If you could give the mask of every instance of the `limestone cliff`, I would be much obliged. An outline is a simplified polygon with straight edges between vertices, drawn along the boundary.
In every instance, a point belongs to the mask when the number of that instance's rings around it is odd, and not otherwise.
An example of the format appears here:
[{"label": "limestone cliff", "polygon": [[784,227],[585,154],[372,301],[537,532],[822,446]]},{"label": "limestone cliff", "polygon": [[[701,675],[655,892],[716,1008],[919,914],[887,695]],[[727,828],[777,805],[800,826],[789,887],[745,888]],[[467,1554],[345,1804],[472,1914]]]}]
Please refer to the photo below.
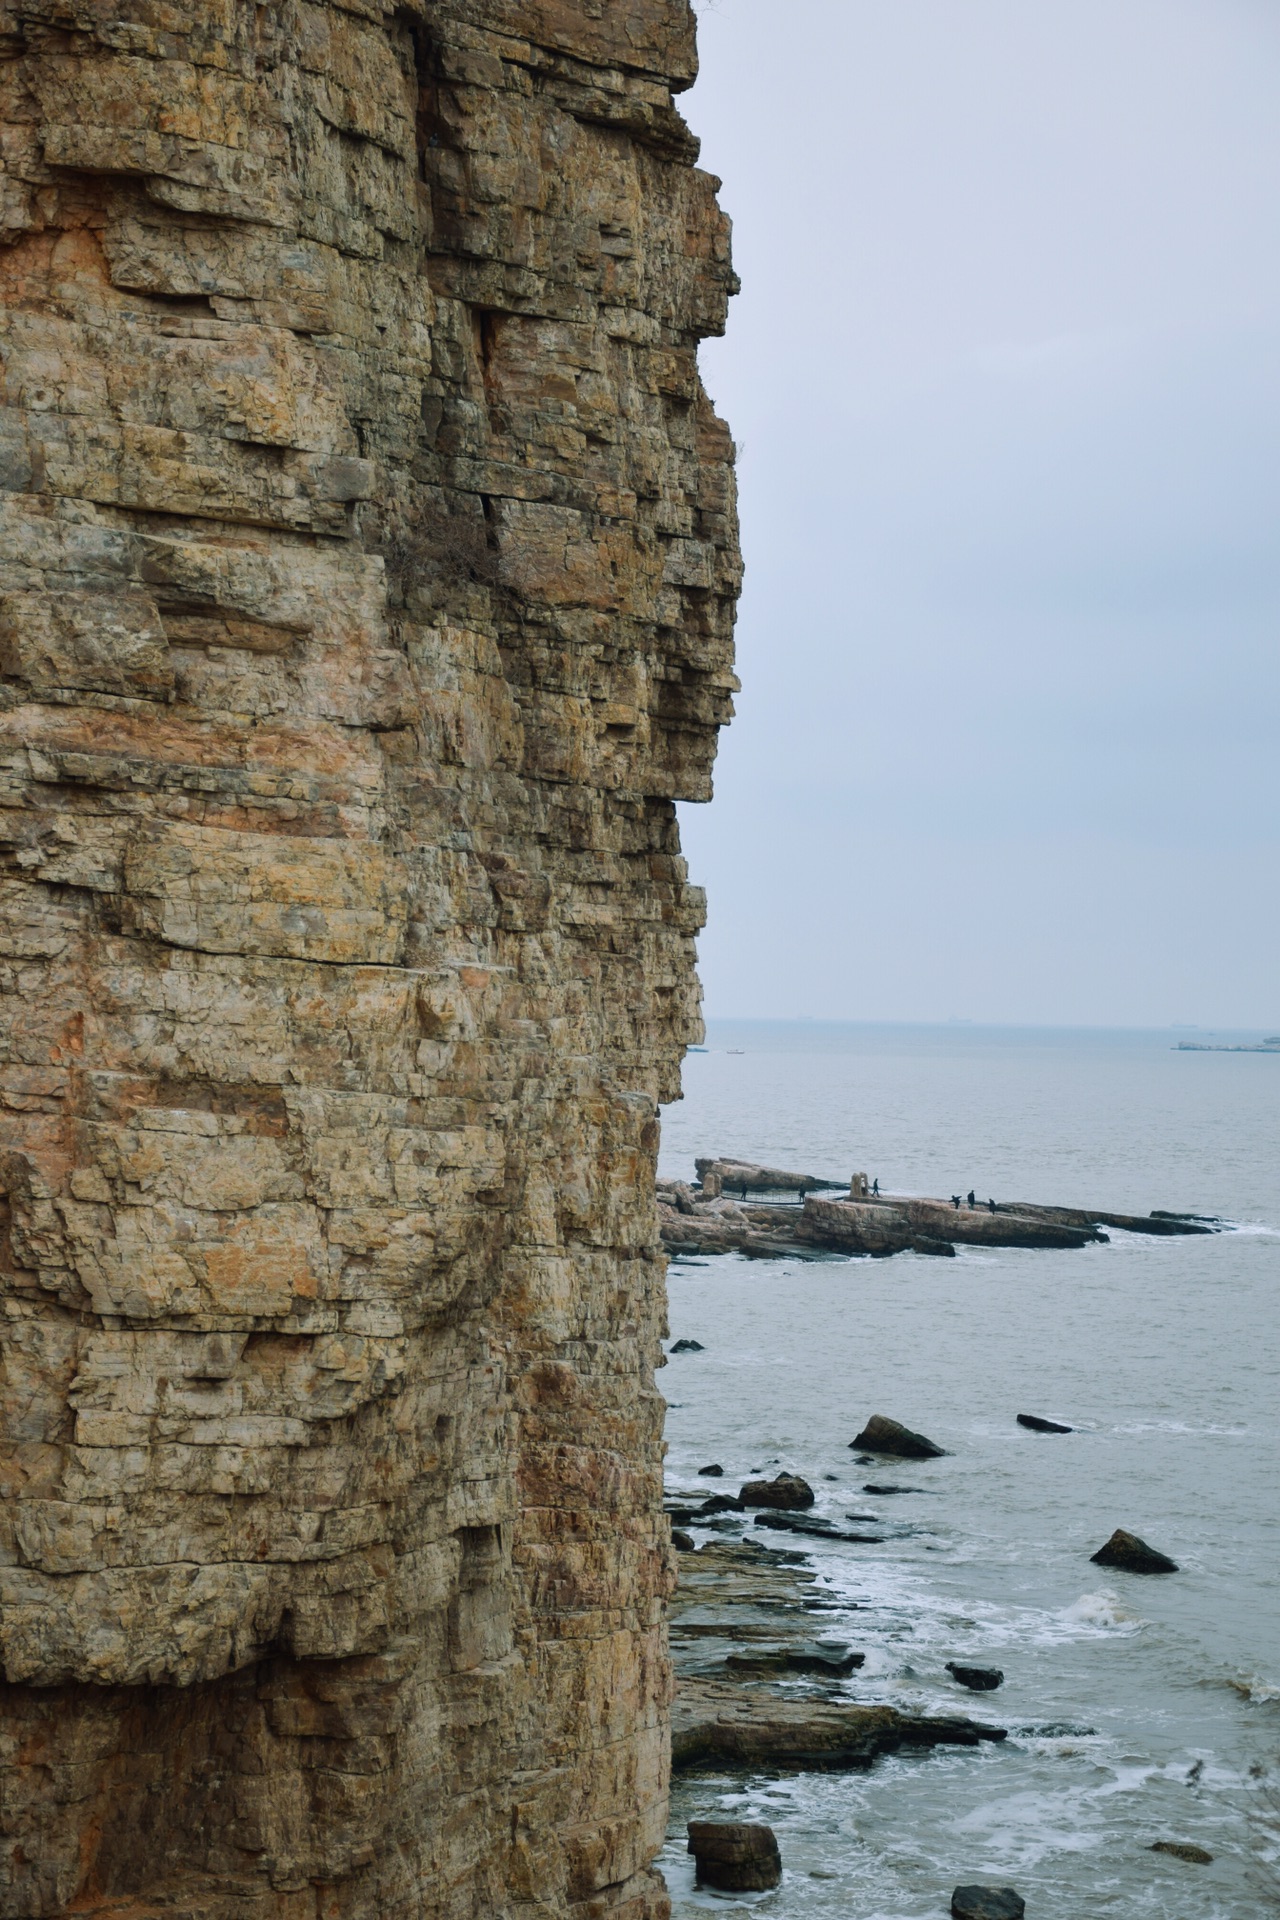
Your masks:
[{"label": "limestone cliff", "polygon": [[0,1913],[256,1920],[660,1915],[666,1898],[650,1866],[665,1815],[669,1542],[660,1510],[663,1271],[652,1196],[657,1113],[698,1024],[692,945],[702,906],[679,857],[673,800],[707,797],[717,727],[727,718],[736,562],[730,444],[699,386],[694,355],[732,290],[726,228],[671,97],[695,72],[687,0],[10,0],[1,6],[0,461],[0,1006],[0,1283],[5,1319],[0,1577],[4,1787]]}]

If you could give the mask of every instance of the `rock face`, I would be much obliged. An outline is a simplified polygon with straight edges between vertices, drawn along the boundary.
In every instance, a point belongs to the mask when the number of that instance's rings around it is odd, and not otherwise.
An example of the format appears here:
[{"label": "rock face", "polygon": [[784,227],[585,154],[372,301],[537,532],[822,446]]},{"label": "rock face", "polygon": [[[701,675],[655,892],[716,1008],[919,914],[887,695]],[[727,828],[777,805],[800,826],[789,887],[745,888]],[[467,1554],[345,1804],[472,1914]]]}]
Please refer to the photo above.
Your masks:
[{"label": "rock face", "polygon": [[666,1913],[651,1861],[665,1827],[668,1672],[663,1611],[673,1565],[661,1501],[663,1270],[652,1196],[658,1101],[675,1095],[682,1047],[700,1037],[692,943],[702,912],[679,855],[674,800],[707,798],[717,727],[728,717],[736,553],[730,442],[699,387],[694,356],[732,291],[725,224],[672,99],[696,67],[687,0],[281,0],[10,1],[3,11],[3,406],[0,433],[0,722],[4,730],[0,1275],[6,1318],[0,1640],[7,1781],[0,1911],[12,1920],[123,1910],[217,1920]]}]

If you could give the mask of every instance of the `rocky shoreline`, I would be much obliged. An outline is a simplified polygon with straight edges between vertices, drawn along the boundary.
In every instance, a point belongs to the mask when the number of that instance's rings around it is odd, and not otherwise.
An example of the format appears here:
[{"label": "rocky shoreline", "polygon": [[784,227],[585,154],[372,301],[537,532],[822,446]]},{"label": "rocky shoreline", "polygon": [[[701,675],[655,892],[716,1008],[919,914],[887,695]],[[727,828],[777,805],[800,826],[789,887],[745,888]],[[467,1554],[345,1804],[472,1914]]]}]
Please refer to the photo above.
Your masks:
[{"label": "rocky shoreline", "polygon": [[1218,1217],[1161,1211],[1142,1215],[1020,1202],[979,1202],[881,1194],[870,1189],[865,1174],[854,1174],[847,1186],[816,1177],[723,1158],[699,1158],[697,1182],[659,1181],[656,1192],[662,1241],[671,1255],[701,1255],[734,1252],[757,1258],[885,1257],[907,1251],[950,1258],[958,1245],[1040,1249],[1076,1249],[1108,1240],[1107,1228],[1158,1237],[1210,1234],[1224,1229]]},{"label": "rocky shoreline", "polygon": [[670,1644],[678,1687],[672,1713],[672,1765],[676,1772],[704,1767],[828,1771],[868,1767],[878,1757],[905,1747],[968,1746],[1006,1739],[1006,1730],[959,1716],[914,1716],[883,1705],[857,1703],[848,1698],[845,1682],[862,1658],[844,1642],[821,1636],[821,1615],[827,1606],[804,1553],[772,1548],[744,1539],[711,1542],[679,1556],[679,1584],[670,1606]]}]

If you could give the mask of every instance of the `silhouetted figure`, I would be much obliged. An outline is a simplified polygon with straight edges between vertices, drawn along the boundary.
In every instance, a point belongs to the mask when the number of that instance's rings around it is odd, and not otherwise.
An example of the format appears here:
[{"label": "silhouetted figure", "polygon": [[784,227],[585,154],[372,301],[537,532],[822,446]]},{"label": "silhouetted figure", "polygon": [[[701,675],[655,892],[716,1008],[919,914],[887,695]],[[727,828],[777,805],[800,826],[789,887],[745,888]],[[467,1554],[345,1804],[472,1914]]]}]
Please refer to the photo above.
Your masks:
[{"label": "silhouetted figure", "polygon": [[954,1195],[951,1196],[953,1207],[957,1210],[959,1210],[961,1206],[961,1195]]},{"label": "silhouetted figure", "polygon": [[880,1191],[878,1177],[873,1180],[872,1189],[872,1195],[879,1196]]},{"label": "silhouetted figure", "polygon": [[975,1193],[972,1189],[968,1191],[967,1200],[967,1204],[970,1209],[974,1209],[976,1204]]},{"label": "silhouetted figure", "polygon": [[998,1211],[994,1199],[989,1198],[988,1203],[989,1212],[993,1215]]}]

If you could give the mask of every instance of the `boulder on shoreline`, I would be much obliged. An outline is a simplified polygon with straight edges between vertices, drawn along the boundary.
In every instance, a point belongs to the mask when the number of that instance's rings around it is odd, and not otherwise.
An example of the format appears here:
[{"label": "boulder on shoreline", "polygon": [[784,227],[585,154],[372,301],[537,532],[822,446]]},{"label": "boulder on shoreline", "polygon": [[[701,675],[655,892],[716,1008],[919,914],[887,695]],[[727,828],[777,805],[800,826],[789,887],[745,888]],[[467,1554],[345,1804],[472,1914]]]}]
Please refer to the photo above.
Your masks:
[{"label": "boulder on shoreline", "polygon": [[722,1477],[724,1472],[723,1466],[717,1463],[712,1463],[697,1470],[699,1477]]},{"label": "boulder on shoreline", "polygon": [[912,1431],[896,1421],[878,1414],[873,1416],[859,1435],[850,1443],[850,1447],[872,1453],[888,1454],[896,1457],[918,1459],[944,1457],[946,1451],[921,1434]]},{"label": "boulder on shoreline", "polygon": [[1123,1529],[1116,1529],[1106,1543],[1090,1557],[1092,1563],[1138,1574],[1166,1574],[1180,1571],[1177,1563],[1158,1550],[1151,1547],[1137,1536]]},{"label": "boulder on shoreline", "polygon": [[743,1485],[738,1496],[743,1507],[790,1510],[805,1509],[813,1506],[816,1497],[812,1488],[801,1476],[783,1472],[771,1480],[751,1480]]},{"label": "boulder on shoreline", "polygon": [[691,1821],[688,1825],[688,1851],[695,1857],[698,1882],[725,1891],[766,1891],[780,1884],[782,1870],[780,1854],[774,1830],[762,1823]]},{"label": "boulder on shoreline", "polygon": [[1039,1416],[1019,1413],[1016,1417],[1017,1424],[1025,1428],[1036,1432],[1054,1434],[1068,1434],[1074,1431],[1072,1427]]}]

